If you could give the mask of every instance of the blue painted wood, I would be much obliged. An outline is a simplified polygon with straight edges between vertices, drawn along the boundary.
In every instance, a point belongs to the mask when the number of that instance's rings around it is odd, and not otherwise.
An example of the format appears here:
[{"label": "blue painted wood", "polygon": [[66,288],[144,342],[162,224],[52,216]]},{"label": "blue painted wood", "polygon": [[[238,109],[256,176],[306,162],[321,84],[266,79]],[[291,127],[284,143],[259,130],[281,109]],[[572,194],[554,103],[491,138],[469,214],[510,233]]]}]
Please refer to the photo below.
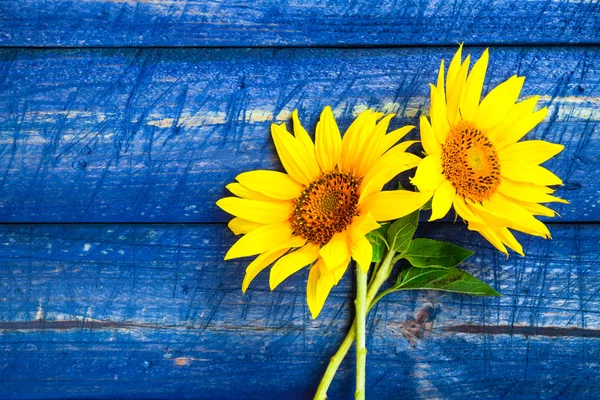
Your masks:
[{"label": "blue painted wood", "polygon": [[[351,278],[349,273],[331,295],[320,318],[311,321],[305,302],[306,270],[294,276],[274,292],[269,292],[267,277],[261,274],[244,296],[240,289],[246,261],[223,263],[222,256],[235,239],[223,225],[58,225],[0,225],[0,395],[3,399],[56,398],[155,398],[244,399],[307,398],[313,393],[328,360],[345,334],[351,314]],[[465,268],[503,293],[503,298],[478,298],[430,291],[395,294],[382,301],[369,320],[368,386],[370,398],[425,398],[586,399],[600,397],[597,381],[600,353],[600,275],[597,270],[600,253],[600,225],[552,225],[553,242],[519,235],[529,256],[506,258],[461,224],[424,224],[416,235],[454,240],[477,252]],[[353,388],[353,357],[344,362],[330,394],[332,399],[350,398]]]},{"label": "blue painted wood", "polygon": [[482,44],[599,43],[600,9],[597,0],[555,1],[533,0],[501,0],[482,2],[474,0],[424,1],[415,2],[406,0],[387,2],[369,0],[343,1],[304,0],[300,1],[257,0],[252,2],[219,0],[207,2],[202,0],[144,1],[87,0],[82,1],[3,0],[0,4],[0,44],[7,46],[282,46],[331,45],[398,45],[455,44],[462,41]]},{"label": "blue painted wood", "polygon": [[[343,127],[347,127],[354,115],[368,107],[401,114],[392,126],[417,122],[419,114],[428,112],[428,83],[435,78],[440,59],[451,57],[455,48],[391,49],[273,49],[165,49],[0,50],[0,222],[225,222],[229,217],[214,206],[215,201],[226,194],[224,186],[240,172],[258,168],[279,169],[269,132],[269,124],[287,120],[295,107],[312,130],[323,106],[331,104]],[[540,104],[550,107],[549,118],[529,136],[533,139],[545,139],[566,145],[566,150],[547,165],[565,179],[565,186],[557,193],[573,203],[557,207],[564,221],[599,221],[600,213],[597,176],[599,172],[600,126],[600,53],[597,47],[492,48],[489,83],[495,85],[516,73],[527,76],[523,95],[543,94]],[[482,48],[468,49],[477,56]]]}]

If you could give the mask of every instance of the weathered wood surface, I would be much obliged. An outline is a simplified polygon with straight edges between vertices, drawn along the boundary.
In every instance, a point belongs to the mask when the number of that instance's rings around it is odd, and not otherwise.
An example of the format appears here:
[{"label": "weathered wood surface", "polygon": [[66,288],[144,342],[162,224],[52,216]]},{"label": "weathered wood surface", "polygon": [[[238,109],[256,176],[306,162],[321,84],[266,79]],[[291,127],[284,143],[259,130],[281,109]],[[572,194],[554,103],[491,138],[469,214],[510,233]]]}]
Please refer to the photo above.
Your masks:
[{"label": "weathered wood surface", "polygon": [[[441,58],[451,58],[455,48],[391,49],[177,49],[114,49],[46,50],[3,49],[0,53],[0,222],[224,222],[228,217],[213,205],[225,192],[224,185],[245,169],[280,168],[269,134],[269,124],[287,120],[295,107],[312,130],[322,107],[331,104],[343,127],[347,127],[355,114],[369,107],[402,115],[392,125],[415,123],[421,113],[428,113],[428,83],[434,79]],[[523,96],[542,94],[540,106],[549,106],[549,117],[530,136],[564,144],[567,149],[547,165],[566,181],[558,193],[573,204],[557,207],[564,221],[599,221],[599,192],[600,150],[600,52],[598,47],[492,48],[489,83],[495,85],[516,73],[527,76]],[[482,48],[468,49],[477,56]]]},{"label": "weathered wood surface", "polygon": [[[258,277],[245,296],[239,291],[246,262],[221,262],[222,256],[235,239],[223,225],[74,225],[0,225],[0,396],[4,398],[78,398],[85,397],[270,399],[275,398],[305,399],[313,393],[327,361],[345,334],[351,312],[351,278],[348,274],[334,290],[319,319],[311,320],[305,304],[306,270],[296,275],[274,292],[269,292],[266,273]],[[600,368],[600,275],[597,270],[600,253],[600,225],[551,225],[554,241],[522,237],[528,256],[506,258],[460,224],[425,224],[417,235],[450,239],[478,252],[465,268],[503,293],[503,298],[479,298],[434,292],[400,293],[388,297],[373,311],[369,325],[368,385],[370,398],[455,398],[583,399],[600,397],[597,379]],[[353,360],[345,362],[331,390],[331,399],[350,398],[353,388]]]},{"label": "weathered wood surface", "polygon": [[483,44],[598,43],[598,28],[600,24],[600,6],[597,0],[546,1],[542,0],[499,0],[484,2],[473,0],[377,1],[369,0],[351,1],[298,0],[286,1],[271,0],[243,1],[203,0],[137,1],[91,0],[81,1],[5,0],[0,3],[0,45],[11,46],[290,46],[325,45],[402,45],[455,44],[462,41]]}]

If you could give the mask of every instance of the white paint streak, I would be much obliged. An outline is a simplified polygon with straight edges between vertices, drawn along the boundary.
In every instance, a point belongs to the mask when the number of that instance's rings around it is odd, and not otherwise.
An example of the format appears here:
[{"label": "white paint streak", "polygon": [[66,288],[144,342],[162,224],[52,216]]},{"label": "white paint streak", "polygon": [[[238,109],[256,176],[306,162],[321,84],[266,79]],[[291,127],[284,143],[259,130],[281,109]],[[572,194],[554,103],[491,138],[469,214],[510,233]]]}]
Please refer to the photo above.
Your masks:
[{"label": "white paint streak", "polygon": [[91,244],[89,243],[85,243],[83,247],[83,251],[87,252],[88,251],[91,249]]}]

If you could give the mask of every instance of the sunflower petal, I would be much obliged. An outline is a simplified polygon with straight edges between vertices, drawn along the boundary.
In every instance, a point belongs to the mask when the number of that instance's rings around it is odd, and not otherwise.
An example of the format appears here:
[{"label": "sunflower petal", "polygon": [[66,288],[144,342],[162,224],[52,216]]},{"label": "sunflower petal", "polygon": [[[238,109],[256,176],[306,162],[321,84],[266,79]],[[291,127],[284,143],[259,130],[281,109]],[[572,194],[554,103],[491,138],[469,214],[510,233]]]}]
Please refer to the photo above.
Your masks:
[{"label": "sunflower petal", "polygon": [[319,253],[329,271],[333,270],[335,268],[340,266],[344,263],[347,263],[351,255],[349,245],[348,235],[346,231],[334,234],[331,240],[320,249]]},{"label": "sunflower petal", "polygon": [[430,124],[428,120],[425,116],[420,116],[420,132],[422,144],[426,154],[431,156],[435,155],[439,155],[441,152],[441,146],[434,134],[433,129]]},{"label": "sunflower petal", "polygon": [[312,155],[312,159],[316,165],[315,152],[315,148],[314,144],[309,135],[305,129],[300,122],[298,115],[298,111],[294,110],[292,114],[293,125],[293,129],[294,135],[299,142],[303,145],[306,150],[307,154]]},{"label": "sunflower petal", "polygon": [[415,176],[411,179],[411,183],[419,188],[420,191],[435,191],[444,182],[445,178],[442,172],[441,158],[438,156],[431,155],[424,158],[419,164],[416,171]]},{"label": "sunflower petal", "polygon": [[263,194],[253,191],[239,183],[235,183],[231,183],[225,186],[230,192],[239,197],[245,199],[267,201],[271,201],[276,200]]},{"label": "sunflower petal", "polygon": [[288,220],[291,216],[293,211],[293,203],[289,201],[265,201],[245,199],[234,197],[225,197],[216,202],[217,206],[232,215],[254,222],[264,224],[268,224],[280,222]]},{"label": "sunflower petal", "polygon": [[382,147],[379,152],[379,154],[383,154],[395,145],[399,141],[411,131],[416,126],[408,125],[390,132],[384,136],[382,143]]},{"label": "sunflower petal", "polygon": [[361,194],[359,200],[359,204],[367,197],[373,193],[381,191],[385,185],[387,183],[400,173],[417,166],[421,160],[419,157],[409,153],[402,153],[402,156],[386,158],[388,163],[385,167],[372,168],[374,169],[366,176],[364,178],[361,184]]},{"label": "sunflower petal", "polygon": [[535,96],[515,104],[504,118],[495,126],[486,132],[486,134],[492,143],[496,143],[508,131],[523,117],[530,115],[533,111],[539,99],[539,96]]},{"label": "sunflower petal", "polygon": [[507,179],[502,179],[498,189],[499,192],[514,199],[526,202],[542,203],[551,202],[557,202],[567,204],[570,203],[566,200],[558,198],[549,194],[553,192],[552,190],[545,187],[526,182],[518,182]]},{"label": "sunflower petal", "polygon": [[284,200],[289,200],[294,199],[300,196],[303,190],[302,186],[293,179],[287,174],[281,172],[268,170],[255,170],[239,174],[235,179],[249,189],[275,199]]},{"label": "sunflower petal", "polygon": [[453,200],[453,205],[456,212],[463,220],[472,223],[483,224],[483,220],[477,215],[467,206],[463,197],[456,195]]},{"label": "sunflower petal", "polygon": [[470,55],[467,55],[466,59],[461,65],[454,80],[450,81],[450,75],[448,79],[446,95],[447,99],[447,109],[448,121],[452,127],[457,121],[460,116],[459,110],[460,102],[465,85],[467,75],[470,64]]},{"label": "sunflower petal", "polygon": [[433,197],[432,204],[432,212],[429,221],[433,221],[442,218],[447,214],[451,207],[453,203],[454,198],[456,194],[456,190],[450,181],[444,181],[436,191]]},{"label": "sunflower petal", "polygon": [[555,185],[562,185],[563,183],[559,177],[545,168],[537,165],[512,161],[514,162],[503,162],[501,168],[501,175],[504,177],[515,181],[532,183],[538,185],[548,186]]},{"label": "sunflower petal", "polygon": [[322,259],[320,259],[311,267],[307,284],[307,303],[313,319],[316,319],[320,313],[329,294],[334,284],[334,278],[332,274],[325,272],[324,263]]},{"label": "sunflower petal", "polygon": [[509,145],[517,142],[540,123],[546,116],[548,111],[546,107],[534,113],[526,115],[522,117],[509,129],[502,135],[498,137],[494,142],[496,149],[500,150]]},{"label": "sunflower petal", "polygon": [[431,197],[434,193],[430,192],[425,193],[400,190],[394,191],[385,191],[376,193],[366,198],[360,206],[359,213],[365,213],[370,212],[376,221],[384,221],[393,220],[407,215],[423,206]]},{"label": "sunflower petal", "polygon": [[229,229],[236,235],[245,234],[256,228],[263,226],[263,224],[261,224],[243,219],[238,217],[234,217],[236,218],[231,219],[228,225]]},{"label": "sunflower petal", "polygon": [[[446,101],[443,86],[441,88],[430,84],[431,96],[431,109],[430,113],[431,123],[436,138],[439,143],[445,143],[447,137],[450,130],[450,126],[448,122]],[[440,69],[440,71],[443,71],[443,60]]]},{"label": "sunflower petal", "polygon": [[313,162],[314,158],[296,138],[289,134],[283,125],[271,124],[272,136],[280,159],[284,167],[290,176],[298,182],[305,185],[309,184],[321,174],[319,167],[316,162]]},{"label": "sunflower petal", "polygon": [[[292,240],[292,228],[289,222],[265,225],[251,231],[240,238],[229,250],[225,256],[225,260],[255,255],[259,254],[288,242]],[[298,238],[294,244],[303,245],[306,239]]]},{"label": "sunflower petal", "polygon": [[342,147],[342,141],[340,132],[330,107],[325,107],[317,124],[316,131],[316,140],[315,149],[316,159],[322,171],[327,172],[331,171],[340,163]]},{"label": "sunflower petal", "polygon": [[354,236],[354,234],[352,238],[351,251],[352,257],[357,263],[365,274],[368,272],[371,263],[372,257],[372,247],[371,243],[367,240],[365,236],[360,235]]},{"label": "sunflower petal", "polygon": [[383,146],[382,144],[390,121],[394,116],[394,114],[390,114],[381,119],[365,141],[355,164],[353,174],[357,177],[362,177],[369,173],[374,164],[382,154],[381,149],[382,151]]},{"label": "sunflower petal", "polygon": [[500,238],[505,245],[520,255],[525,256],[521,245],[514,236],[507,228],[503,227],[495,230],[496,235]]},{"label": "sunflower petal", "polygon": [[352,123],[345,133],[342,142],[341,169],[344,172],[348,172],[352,173],[355,165],[364,146],[365,141],[376,125],[376,121],[381,118],[384,114],[374,112],[370,109],[361,113]]},{"label": "sunflower petal", "polygon": [[547,238],[551,236],[546,226],[540,221],[536,219],[533,215],[518,204],[498,193],[497,193],[488,200],[482,202],[483,206],[494,213],[504,217],[510,221],[509,227],[516,230],[532,235]]},{"label": "sunflower petal", "polygon": [[316,260],[319,255],[319,247],[315,244],[309,243],[303,247],[280,258],[271,269],[269,282],[271,291],[273,290],[282,282],[290,276]]},{"label": "sunflower petal", "polygon": [[244,279],[242,285],[242,292],[245,293],[248,288],[250,283],[255,279],[257,275],[275,261],[286,253],[289,249],[289,247],[283,247],[285,248],[270,250],[265,252],[261,254],[257,257],[248,265]]},{"label": "sunflower petal", "polygon": [[480,129],[487,130],[499,124],[501,121],[509,112],[514,105],[518,98],[524,82],[525,77],[518,77],[515,75],[497,86],[488,93],[482,101],[478,108],[474,121],[476,126]]},{"label": "sunflower petal", "polygon": [[486,49],[478,60],[474,65],[470,73],[467,78],[463,92],[460,108],[462,119],[466,121],[473,121],[476,115],[481,97],[482,90],[488,64],[489,56],[488,49]]},{"label": "sunflower petal", "polygon": [[508,257],[508,252],[502,241],[495,232],[491,229],[481,225],[477,224],[469,224],[469,230],[477,231],[479,233],[495,247],[504,254]]},{"label": "sunflower petal", "polygon": [[509,145],[498,152],[499,157],[501,162],[524,162],[532,164],[540,164],[555,156],[564,149],[563,145],[551,143],[541,140],[531,140],[529,141],[519,142]]}]

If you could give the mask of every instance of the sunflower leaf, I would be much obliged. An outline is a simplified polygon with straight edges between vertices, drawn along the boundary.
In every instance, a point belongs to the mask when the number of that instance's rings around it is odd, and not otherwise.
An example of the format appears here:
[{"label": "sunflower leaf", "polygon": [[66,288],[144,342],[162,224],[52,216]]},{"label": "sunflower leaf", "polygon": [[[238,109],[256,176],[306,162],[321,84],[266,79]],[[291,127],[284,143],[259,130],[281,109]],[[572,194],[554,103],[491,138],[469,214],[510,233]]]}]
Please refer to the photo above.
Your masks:
[{"label": "sunflower leaf", "polygon": [[398,253],[403,253],[409,248],[411,240],[417,228],[419,217],[419,210],[414,212],[397,220],[390,224],[387,233],[388,242],[391,249]]},{"label": "sunflower leaf", "polygon": [[371,244],[373,249],[372,262],[378,262],[382,260],[385,252],[389,246],[386,238],[389,225],[385,224],[379,228],[368,233],[366,237]]},{"label": "sunflower leaf", "polygon": [[448,242],[419,238],[411,241],[408,250],[401,256],[409,261],[412,266],[422,268],[434,267],[439,268],[453,268],[457,266],[465,260],[474,254],[474,252],[464,248]]},{"label": "sunflower leaf", "polygon": [[498,292],[485,283],[466,272],[455,268],[448,269],[438,268],[426,268],[410,267],[401,271],[396,282],[390,291],[413,290],[437,290],[479,296],[501,296]]}]

